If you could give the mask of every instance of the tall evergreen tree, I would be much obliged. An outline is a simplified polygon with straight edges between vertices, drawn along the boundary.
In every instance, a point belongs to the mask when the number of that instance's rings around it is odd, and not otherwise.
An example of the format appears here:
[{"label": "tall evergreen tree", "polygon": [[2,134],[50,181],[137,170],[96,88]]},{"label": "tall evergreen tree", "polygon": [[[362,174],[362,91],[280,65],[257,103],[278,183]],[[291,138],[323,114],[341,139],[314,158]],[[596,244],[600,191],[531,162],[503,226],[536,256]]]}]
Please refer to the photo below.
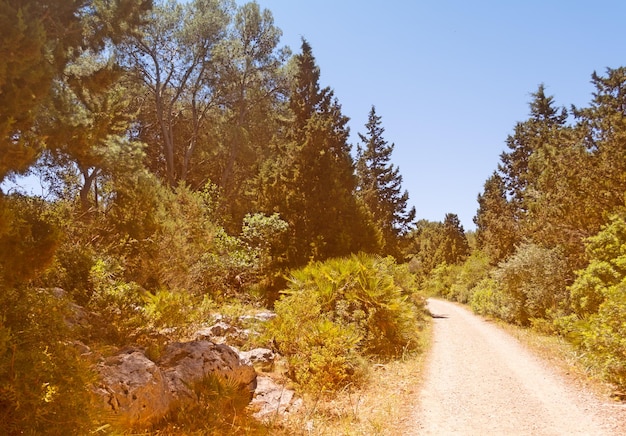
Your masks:
[{"label": "tall evergreen tree", "polygon": [[277,212],[290,224],[290,239],[288,260],[291,265],[301,265],[311,260],[317,260],[344,255],[361,250],[375,251],[377,233],[371,226],[355,197],[356,179],[348,139],[347,117],[342,114],[341,108],[330,88],[319,89],[319,71],[309,43],[303,40],[301,53],[294,57],[294,73],[289,104],[292,118],[288,124],[284,142],[277,145],[277,159],[269,161],[263,175],[262,203],[269,212]]},{"label": "tall evergreen tree", "polygon": [[542,83],[536,92],[531,94],[533,98],[530,104],[530,118],[523,122],[518,122],[515,127],[514,134],[509,136],[505,142],[510,151],[502,153],[499,170],[506,185],[508,197],[513,202],[521,218],[526,209],[525,200],[526,191],[533,178],[529,164],[530,156],[542,146],[549,139],[556,129],[560,128],[564,125],[568,115],[564,108],[558,109],[554,107],[554,97],[545,95],[545,87]]},{"label": "tall evergreen tree", "polygon": [[357,145],[357,155],[356,172],[358,180],[358,194],[374,217],[376,224],[382,231],[384,239],[384,251],[388,254],[399,255],[398,241],[400,236],[405,235],[414,222],[416,212],[414,207],[408,209],[407,203],[409,196],[407,191],[401,192],[402,177],[399,173],[399,168],[391,163],[391,155],[396,145],[387,143],[383,136],[384,132],[381,121],[381,117],[376,114],[375,107],[372,105],[366,125],[366,134],[358,134],[362,144]]},{"label": "tall evergreen tree", "polygon": [[507,199],[505,183],[499,173],[495,172],[485,183],[483,193],[478,195],[479,208],[474,219],[477,229],[477,243],[479,248],[487,253],[492,263],[496,264],[503,260],[514,252],[518,234],[511,204]]},{"label": "tall evergreen tree", "polygon": [[470,251],[469,246],[464,229],[457,215],[449,212],[445,217],[443,224],[443,238],[438,251],[440,253],[437,257],[441,258],[444,263],[451,264],[458,264],[465,260]]}]

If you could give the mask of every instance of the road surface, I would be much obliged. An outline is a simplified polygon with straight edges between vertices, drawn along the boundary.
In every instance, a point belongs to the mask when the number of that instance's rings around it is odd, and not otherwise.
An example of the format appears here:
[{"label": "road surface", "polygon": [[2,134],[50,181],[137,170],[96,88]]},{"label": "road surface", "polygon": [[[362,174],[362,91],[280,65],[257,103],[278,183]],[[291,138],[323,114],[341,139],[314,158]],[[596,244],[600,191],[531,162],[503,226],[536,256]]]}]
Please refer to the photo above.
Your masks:
[{"label": "road surface", "polygon": [[433,345],[426,365],[423,383],[414,417],[414,434],[419,435],[616,435],[626,435],[626,407],[609,399],[600,399],[576,386],[526,349],[515,339],[488,321],[453,303],[431,299],[427,305],[434,317]]}]

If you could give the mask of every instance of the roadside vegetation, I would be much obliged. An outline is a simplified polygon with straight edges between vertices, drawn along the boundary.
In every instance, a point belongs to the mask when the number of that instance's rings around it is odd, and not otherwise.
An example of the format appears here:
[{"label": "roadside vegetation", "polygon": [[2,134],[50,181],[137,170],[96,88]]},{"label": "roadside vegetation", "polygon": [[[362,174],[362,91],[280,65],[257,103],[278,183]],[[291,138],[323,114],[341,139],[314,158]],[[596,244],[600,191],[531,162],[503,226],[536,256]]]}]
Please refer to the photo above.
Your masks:
[{"label": "roadside vegetation", "polygon": [[[529,118],[517,124],[507,140],[508,150],[503,153],[498,167],[484,185],[484,190],[478,197],[479,208],[475,220],[477,228],[465,246],[439,240],[441,233],[433,233],[432,228],[443,224],[421,222],[413,232],[412,269],[420,279],[420,288],[429,293],[471,305],[474,312],[566,339],[574,346],[583,365],[613,384],[618,393],[626,388],[626,344],[625,340],[626,288],[624,262],[626,243],[626,210],[624,204],[626,115],[623,110],[626,85],[626,69],[607,69],[605,76],[593,73],[594,95],[588,107],[556,107],[553,97],[547,96],[543,84],[532,95]],[[458,252],[456,256],[439,254],[450,253],[450,246],[470,247]]]},{"label": "roadside vegetation", "polygon": [[[237,6],[232,0],[0,1],[0,52],[5,55],[0,73],[0,434],[120,434],[146,431],[161,434],[257,434],[272,433],[340,434],[351,427],[368,434],[385,433],[390,427],[389,416],[414,392],[426,330],[423,295],[433,294],[470,304],[476,312],[566,338],[580,350],[581,357],[620,389],[626,388],[626,210],[623,203],[626,190],[626,69],[618,68],[591,76],[596,89],[588,107],[559,108],[541,85],[533,95],[529,118],[515,125],[499,164],[479,196],[475,232],[465,232],[456,214],[448,213],[441,222],[417,221],[398,168],[390,162],[395,145],[386,141],[381,117],[372,106],[357,145],[349,144],[348,119],[331,87],[322,86],[313,48],[304,38],[297,54],[280,45],[281,32],[269,11],[252,2]],[[139,347],[156,360],[168,340],[183,340],[214,315],[240,314],[273,309],[278,316],[243,346],[266,346],[282,354],[281,377],[305,399],[303,408],[285,421],[255,422],[225,384],[209,378],[194,388],[205,407],[180,410],[151,429],[130,429],[102,414],[93,402],[94,363],[128,346]],[[25,177],[41,182],[40,196],[21,186]]]},{"label": "roadside vegetation", "polygon": [[[102,413],[94,403],[90,387],[98,383],[93,364],[128,347],[139,347],[152,359],[158,359],[168,341],[184,340],[218,314],[226,319],[261,310],[275,309],[278,315],[265,331],[261,327],[243,347],[266,346],[284,354],[286,379],[302,394],[315,393],[330,398],[366,385],[375,364],[385,365],[420,350],[423,303],[402,258],[407,235],[415,220],[398,168],[389,162],[394,146],[385,140],[382,122],[373,105],[357,146],[348,143],[348,120],[331,88],[322,86],[312,47],[304,39],[297,55],[280,44],[281,31],[274,23],[272,13],[254,2],[238,5],[230,0],[156,1],[144,0],[94,1],[39,0],[27,2],[0,0],[0,52],[5,53],[0,70],[0,434],[100,434],[150,431],[163,434],[238,434],[270,431],[267,426],[253,420],[227,383],[209,378],[193,388],[202,406],[179,410],[150,429],[131,428]],[[41,183],[40,196],[21,186],[26,176]]]}]

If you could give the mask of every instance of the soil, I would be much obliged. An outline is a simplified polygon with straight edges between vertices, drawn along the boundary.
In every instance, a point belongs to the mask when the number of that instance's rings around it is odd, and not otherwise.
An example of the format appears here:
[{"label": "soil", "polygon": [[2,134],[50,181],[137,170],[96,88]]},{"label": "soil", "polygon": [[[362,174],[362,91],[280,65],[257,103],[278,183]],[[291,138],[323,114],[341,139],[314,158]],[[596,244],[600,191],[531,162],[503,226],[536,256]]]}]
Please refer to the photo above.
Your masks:
[{"label": "soil", "polygon": [[418,435],[616,435],[626,435],[626,406],[609,398],[602,398],[569,379],[567,374],[533,354],[517,340],[486,319],[476,316],[465,308],[453,303],[431,299],[427,304],[434,318],[432,348],[426,364],[424,379],[413,415],[411,433]]}]

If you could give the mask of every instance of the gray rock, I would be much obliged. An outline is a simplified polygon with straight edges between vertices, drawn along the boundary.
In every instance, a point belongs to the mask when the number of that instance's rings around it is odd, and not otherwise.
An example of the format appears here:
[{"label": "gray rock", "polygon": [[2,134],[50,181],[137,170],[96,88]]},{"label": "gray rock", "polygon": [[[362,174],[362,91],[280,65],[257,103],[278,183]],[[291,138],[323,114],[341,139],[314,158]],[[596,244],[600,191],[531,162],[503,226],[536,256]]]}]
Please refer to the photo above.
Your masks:
[{"label": "gray rock", "polygon": [[196,341],[203,340],[208,340],[215,343],[224,343],[233,344],[239,346],[243,345],[247,340],[249,336],[249,331],[240,329],[223,321],[221,321],[209,327],[205,327],[198,330],[192,335],[192,339]]},{"label": "gray rock", "polygon": [[242,392],[248,393],[251,399],[256,386],[256,372],[252,366],[242,363],[237,353],[228,346],[207,341],[194,341],[183,343],[172,343],[167,346],[159,363],[171,392],[173,396],[180,400],[195,398],[190,388],[193,384],[209,374],[214,374],[237,383]]},{"label": "gray rock", "polygon": [[271,419],[277,416],[283,416],[298,409],[302,404],[302,399],[295,399],[295,392],[283,386],[276,383],[272,378],[265,376],[259,376],[257,379],[257,388],[250,406],[256,411],[252,414],[255,418],[262,421]]},{"label": "gray rock", "polygon": [[106,359],[97,366],[101,381],[94,391],[102,401],[105,411],[113,414],[116,422],[134,427],[146,427],[163,418],[174,408],[179,406],[183,403],[197,401],[198,397],[193,391],[194,384],[213,374],[241,391],[243,401],[250,401],[256,387],[256,372],[252,365],[243,363],[236,352],[227,346],[206,341],[194,341],[183,343],[171,343],[166,347],[158,364],[148,359],[140,349],[129,349]]},{"label": "gray rock", "polygon": [[254,368],[263,372],[269,372],[273,370],[275,358],[275,354],[272,350],[265,348],[257,348],[249,351],[239,352],[239,356],[243,362],[254,366]]},{"label": "gray rock", "polygon": [[101,376],[101,384],[95,391],[104,402],[104,408],[115,415],[117,421],[131,425],[145,426],[162,418],[169,410],[172,399],[171,393],[160,369],[139,350],[131,350],[108,358],[96,367]]}]

